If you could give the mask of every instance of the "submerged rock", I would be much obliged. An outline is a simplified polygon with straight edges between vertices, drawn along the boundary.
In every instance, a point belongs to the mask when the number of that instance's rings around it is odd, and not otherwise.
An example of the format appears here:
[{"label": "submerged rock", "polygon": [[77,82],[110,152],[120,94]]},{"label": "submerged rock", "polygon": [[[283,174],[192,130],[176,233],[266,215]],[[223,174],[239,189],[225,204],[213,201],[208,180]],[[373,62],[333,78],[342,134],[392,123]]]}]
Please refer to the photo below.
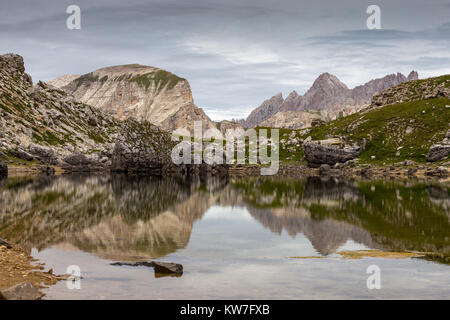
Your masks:
[{"label": "submerged rock", "polygon": [[140,261],[142,262],[136,262],[132,263],[126,262],[119,262],[111,263],[111,265],[116,266],[129,266],[136,267],[140,266],[149,267],[153,267],[155,272],[155,274],[176,274],[180,275],[183,274],[183,266],[180,264],[174,263],[156,262],[148,261],[150,262],[144,261]]},{"label": "submerged rock", "polygon": [[344,163],[350,160],[357,158],[363,148],[359,147],[347,147],[341,148],[337,146],[329,145],[324,145],[318,144],[314,142],[308,142],[303,144],[303,149],[306,161],[308,162],[308,166],[316,168],[324,164],[328,165],[333,166],[337,163]]},{"label": "submerged rock", "polygon": [[43,294],[30,282],[24,282],[9,288],[0,291],[0,300],[37,300],[42,298]]},{"label": "submerged rock", "polygon": [[170,274],[182,274],[183,272],[183,267],[181,264],[171,263],[158,262],[154,262],[155,273]]},{"label": "submerged rock", "polygon": [[119,262],[111,263],[111,265],[116,266],[131,266],[135,267],[140,266],[150,267],[154,267],[154,263],[153,262],[149,262],[143,261],[141,262],[130,263],[124,262]]}]

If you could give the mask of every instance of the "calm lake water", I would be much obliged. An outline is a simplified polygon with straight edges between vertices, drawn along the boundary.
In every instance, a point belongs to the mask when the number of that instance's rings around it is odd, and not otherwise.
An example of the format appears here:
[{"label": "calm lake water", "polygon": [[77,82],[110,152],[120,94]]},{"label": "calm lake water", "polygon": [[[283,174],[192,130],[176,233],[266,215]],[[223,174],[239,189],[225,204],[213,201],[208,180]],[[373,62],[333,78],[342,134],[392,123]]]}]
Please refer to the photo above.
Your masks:
[{"label": "calm lake water", "polygon": [[[64,274],[69,265],[79,265],[82,274],[81,289],[68,289],[64,280],[46,290],[47,299],[339,299],[450,298],[450,186],[437,183],[414,182],[322,180],[318,178],[230,178],[226,180],[207,178],[191,181],[150,177],[102,176],[69,176],[12,178],[0,182],[0,237],[21,245],[58,274]],[[180,277],[156,277],[152,268],[109,265],[113,262],[146,260],[181,263],[185,273]],[[423,258],[392,259],[382,258],[343,259],[338,251],[377,249],[396,252],[417,251],[431,253]],[[368,290],[366,269],[371,265],[379,266],[381,273],[381,289]],[[301,259],[291,257],[311,257]]]}]

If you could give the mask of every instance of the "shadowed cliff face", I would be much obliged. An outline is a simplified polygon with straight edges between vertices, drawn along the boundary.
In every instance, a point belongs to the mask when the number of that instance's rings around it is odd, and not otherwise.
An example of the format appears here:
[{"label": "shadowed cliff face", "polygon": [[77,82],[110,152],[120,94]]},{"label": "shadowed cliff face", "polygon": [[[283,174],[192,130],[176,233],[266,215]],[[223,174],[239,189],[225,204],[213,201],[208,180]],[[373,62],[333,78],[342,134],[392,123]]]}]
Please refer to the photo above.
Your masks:
[{"label": "shadowed cliff face", "polygon": [[349,240],[374,248],[399,251],[412,250],[437,253],[447,257],[450,253],[449,235],[450,225],[450,199],[448,186],[410,183],[341,181],[332,179],[309,178],[305,180],[273,178],[233,178],[230,182],[211,177],[204,177],[193,180],[168,179],[115,175],[111,176],[75,176],[7,178],[0,182],[0,236],[25,247],[43,249],[53,246],[69,249],[73,248],[88,252],[105,259],[133,261],[163,257],[188,245],[195,221],[200,220],[211,207],[219,205],[225,207],[234,206],[245,207],[255,221],[274,233],[280,234],[284,231],[294,238],[300,233],[308,238],[316,251],[322,255],[328,255],[334,253]]}]

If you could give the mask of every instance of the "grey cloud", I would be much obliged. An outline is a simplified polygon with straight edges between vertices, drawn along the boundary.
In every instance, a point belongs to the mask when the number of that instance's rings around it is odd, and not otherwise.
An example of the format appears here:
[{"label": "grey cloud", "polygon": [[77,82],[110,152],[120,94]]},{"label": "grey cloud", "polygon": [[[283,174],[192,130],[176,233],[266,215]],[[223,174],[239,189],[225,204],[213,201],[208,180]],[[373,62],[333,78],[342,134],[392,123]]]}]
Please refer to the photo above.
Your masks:
[{"label": "grey cloud", "polygon": [[[379,1],[382,11],[382,30],[373,31],[365,28],[366,8],[372,1],[350,0],[335,1],[329,0],[308,1],[292,0],[231,0],[227,1],[211,0],[131,0],[126,2],[117,0],[63,0],[58,2],[47,0],[26,0],[10,2],[0,0],[0,52],[17,52],[25,57],[27,71],[36,79],[48,80],[65,73],[85,73],[104,66],[129,63],[139,63],[163,68],[190,80],[196,103],[214,118],[244,117],[253,108],[272,95],[282,91],[285,96],[294,89],[303,94],[321,72],[334,73],[350,87],[380,76],[398,71],[406,73],[415,68],[423,76],[449,73],[450,45],[450,7],[441,1],[402,0],[394,1]],[[82,30],[70,31],[65,28],[66,7],[75,2],[82,8]]]}]

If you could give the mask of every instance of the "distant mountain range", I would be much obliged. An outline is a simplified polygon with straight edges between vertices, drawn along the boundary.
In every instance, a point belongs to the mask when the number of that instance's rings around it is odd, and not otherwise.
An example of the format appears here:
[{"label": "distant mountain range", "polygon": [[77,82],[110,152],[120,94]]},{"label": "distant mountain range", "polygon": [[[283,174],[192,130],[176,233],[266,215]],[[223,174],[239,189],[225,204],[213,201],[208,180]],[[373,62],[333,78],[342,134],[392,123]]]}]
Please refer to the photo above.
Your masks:
[{"label": "distant mountain range", "polygon": [[[373,95],[404,82],[418,79],[418,73],[412,70],[407,77],[400,73],[388,75],[382,78],[376,79],[354,88],[350,89],[335,76],[328,73],[321,74],[314,82],[310,89],[301,97],[295,90],[291,92],[285,100],[280,92],[264,102],[258,107],[252,111],[250,115],[241,124],[246,127],[254,127],[259,125],[272,126],[275,124],[282,127],[299,128],[305,126],[305,122],[300,121],[297,126],[293,122],[293,118],[305,119],[305,111],[321,111],[321,115],[324,120],[334,119],[340,115],[347,115],[358,111],[368,105]],[[277,118],[271,119],[275,114]],[[282,124],[285,120],[286,125]]]}]

